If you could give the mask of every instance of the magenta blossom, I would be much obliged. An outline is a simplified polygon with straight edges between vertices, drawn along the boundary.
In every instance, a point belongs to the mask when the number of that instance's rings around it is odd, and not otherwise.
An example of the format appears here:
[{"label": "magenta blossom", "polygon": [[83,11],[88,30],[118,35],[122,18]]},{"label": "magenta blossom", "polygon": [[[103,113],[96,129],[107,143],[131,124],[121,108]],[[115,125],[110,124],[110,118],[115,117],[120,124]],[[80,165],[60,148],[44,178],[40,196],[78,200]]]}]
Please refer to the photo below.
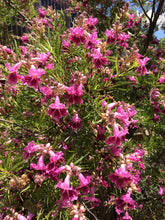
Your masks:
[{"label": "magenta blossom", "polygon": [[102,66],[107,64],[107,58],[106,57],[102,57],[104,56],[98,51],[100,50],[95,50],[95,53],[93,54],[91,54],[92,59],[93,57],[93,62],[94,66],[98,69],[102,67]]},{"label": "magenta blossom", "polygon": [[82,86],[81,84],[77,85],[75,84],[70,85],[72,86],[66,87],[66,91],[67,91],[66,97],[68,100],[68,105],[70,105],[74,103],[77,104],[81,105],[83,103],[83,99],[82,101],[81,97],[83,94]]},{"label": "magenta blossom", "polygon": [[76,190],[73,190],[73,189],[72,185],[70,188],[70,175],[68,174],[65,179],[64,182],[60,182],[60,180],[56,186],[56,188],[60,188],[61,192],[61,200],[62,202],[67,201],[72,201],[77,200],[78,196],[78,194]]},{"label": "magenta blossom", "polygon": [[79,118],[78,114],[75,114],[72,118],[68,125],[68,127],[72,128],[73,130],[80,129],[81,129],[81,121],[83,121]]},{"label": "magenta blossom", "polygon": [[97,18],[93,18],[91,15],[86,22],[87,26],[88,29],[92,31],[92,30],[97,28],[94,26],[98,23],[98,19]]},{"label": "magenta blossom", "polygon": [[98,140],[103,141],[105,140],[105,134],[104,134],[106,129],[105,124],[102,129],[98,124],[97,126],[97,135],[95,139],[95,140],[100,141]]},{"label": "magenta blossom", "polygon": [[150,58],[146,57],[142,59],[142,57],[139,53],[137,56],[137,61],[139,65],[139,66],[136,71],[137,73],[138,71],[139,75],[143,75],[147,73],[148,73],[146,68],[145,65],[146,64],[149,59],[150,61]]},{"label": "magenta blossom", "polygon": [[29,41],[28,37],[24,35],[21,37],[21,39],[23,42],[24,43],[28,43]]},{"label": "magenta blossom", "polygon": [[75,44],[76,44],[77,47],[81,42],[81,44],[85,44],[86,43],[86,39],[84,35],[84,29],[80,27],[75,27],[77,28],[70,28],[71,36],[70,34],[69,40]]},{"label": "magenta blossom", "polygon": [[48,11],[49,10],[45,10],[44,12],[44,10],[40,8],[38,9],[39,13],[39,17],[42,18],[44,18],[46,15]]},{"label": "magenta blossom", "polygon": [[70,47],[70,43],[63,39],[62,42],[62,47],[63,53],[65,53],[69,52]]},{"label": "magenta blossom", "polygon": [[32,141],[33,142],[29,142],[28,144],[24,149],[25,153],[24,151],[24,158],[27,159],[31,156],[35,154],[34,153],[41,149],[43,149],[43,145],[41,144],[42,145],[37,145]]},{"label": "magenta blossom", "polygon": [[122,163],[121,167],[115,170],[115,173],[111,173],[108,177],[114,184],[115,182],[116,187],[120,190],[127,185],[131,185],[130,184],[132,181],[132,177],[128,171],[126,171],[124,163],[123,165]]},{"label": "magenta blossom", "polygon": [[44,159],[44,154],[42,154],[39,158],[37,164],[37,165],[33,163],[30,164],[30,169],[41,170],[45,170],[46,166],[45,168]]},{"label": "magenta blossom", "polygon": [[77,190],[81,190],[83,194],[88,194],[89,192],[89,186],[88,186],[90,182],[90,177],[85,178],[83,174],[79,173],[78,176],[80,182],[80,186],[75,189]]},{"label": "magenta blossom", "polygon": [[116,198],[115,205],[116,205],[115,209],[117,214],[120,215],[121,213],[125,213],[126,208],[127,209],[131,209],[135,210],[137,205],[137,203],[129,196],[131,195],[129,191],[126,193],[127,194],[121,196],[121,198]]},{"label": "magenta blossom", "polygon": [[127,42],[126,44],[127,39],[131,36],[125,33],[120,33],[122,34],[118,34],[119,45],[124,48],[127,48],[128,46]]},{"label": "magenta blossom", "polygon": [[107,41],[106,39],[107,44],[112,44],[112,43],[116,44],[116,38],[114,32],[114,30],[113,29],[109,30],[107,29],[105,32],[105,33],[107,37]]},{"label": "magenta blossom", "polygon": [[85,46],[86,49],[91,49],[96,48],[96,46],[100,41],[101,43],[101,40],[97,40],[97,33],[95,32],[91,33],[93,34],[88,34],[88,39]]},{"label": "magenta blossom", "polygon": [[23,62],[19,62],[14,65],[15,66],[10,67],[10,63],[6,63],[6,66],[10,72],[9,77],[8,75],[8,80],[9,84],[11,84],[12,85],[17,83],[19,77],[17,73],[17,72],[20,67],[22,63]]},{"label": "magenta blossom", "polygon": [[47,113],[49,115],[58,122],[61,118],[66,116],[68,114],[68,110],[66,109],[65,104],[61,103],[60,102],[59,96],[56,96],[55,103],[51,103],[53,104],[49,105],[49,109]]},{"label": "magenta blossom", "polygon": [[101,201],[100,200],[96,198],[94,194],[95,194],[95,188],[93,187],[91,187],[89,194],[91,194],[91,196],[84,197],[84,198],[82,199],[87,200],[92,202],[92,207],[96,207],[99,206],[99,205]]},{"label": "magenta blossom", "polygon": [[120,146],[122,141],[126,140],[125,139],[125,135],[129,132],[126,130],[124,130],[120,125],[120,130],[119,127],[114,121],[113,126],[113,136],[109,136],[106,140],[105,143],[108,145],[113,145]]},{"label": "magenta blossom", "polygon": [[164,83],[165,79],[165,73],[163,73],[163,75],[157,80],[160,84]]},{"label": "magenta blossom", "polygon": [[22,79],[23,84],[30,86],[28,87],[33,87],[35,90],[36,91],[38,90],[38,86],[40,82],[40,79],[41,75],[45,74],[45,71],[43,69],[39,68],[37,69],[33,64],[29,70],[29,75],[24,76]]}]

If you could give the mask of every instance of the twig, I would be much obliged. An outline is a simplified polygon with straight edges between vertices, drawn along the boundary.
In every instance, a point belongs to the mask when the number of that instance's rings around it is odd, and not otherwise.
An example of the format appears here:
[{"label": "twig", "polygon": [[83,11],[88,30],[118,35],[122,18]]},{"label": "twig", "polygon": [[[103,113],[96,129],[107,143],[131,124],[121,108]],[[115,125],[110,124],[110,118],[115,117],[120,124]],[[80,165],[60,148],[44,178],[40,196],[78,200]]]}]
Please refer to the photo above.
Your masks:
[{"label": "twig", "polygon": [[86,203],[82,202],[85,207],[85,209],[96,219],[94,220],[99,220],[88,208],[85,204]]},{"label": "twig", "polygon": [[155,12],[155,0],[153,0],[152,11],[151,18],[151,22],[153,17],[153,16]]},{"label": "twig", "polygon": [[138,0],[139,3],[141,8],[143,11],[145,15],[151,23],[152,20],[151,19],[147,14],[141,2],[141,0]]}]

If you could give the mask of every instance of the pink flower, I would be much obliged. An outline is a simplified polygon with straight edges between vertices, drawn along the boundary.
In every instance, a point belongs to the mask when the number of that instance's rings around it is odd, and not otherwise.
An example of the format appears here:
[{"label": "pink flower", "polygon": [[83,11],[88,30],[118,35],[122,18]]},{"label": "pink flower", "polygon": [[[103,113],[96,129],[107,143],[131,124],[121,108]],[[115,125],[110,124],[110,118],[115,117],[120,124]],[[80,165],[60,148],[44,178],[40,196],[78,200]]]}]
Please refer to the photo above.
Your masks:
[{"label": "pink flower", "polygon": [[[111,44],[114,43],[116,40],[114,33],[114,32],[113,28],[112,30],[108,30],[108,28],[105,32],[105,33],[107,37],[107,41],[106,39],[107,44]],[[115,44],[116,44],[117,43],[115,43]]]},{"label": "pink flower", "polygon": [[95,140],[99,141],[97,140],[104,141],[105,139],[105,134],[104,134],[106,129],[105,124],[102,129],[98,124],[97,126],[97,131],[98,131],[97,135],[95,139]]},{"label": "pink flower", "polygon": [[86,43],[86,39],[84,35],[84,29],[80,27],[75,27],[77,28],[70,28],[71,36],[70,34],[69,40],[72,42],[76,44],[77,47],[81,42],[81,44],[85,44]]},{"label": "pink flower", "polygon": [[111,154],[112,154],[114,158],[118,158],[121,154],[122,148],[122,146],[118,147],[116,146],[112,146],[111,149]]},{"label": "pink flower", "polygon": [[125,33],[122,33],[118,35],[119,45],[124,48],[127,48],[128,47],[128,43],[127,45],[126,40],[131,36]]},{"label": "pink flower", "polygon": [[3,47],[6,53],[8,54],[12,54],[12,51],[8,48],[5,46]]},{"label": "pink flower", "polygon": [[100,200],[96,198],[94,194],[95,194],[95,188],[93,187],[92,186],[89,193],[93,195],[92,196],[88,196],[83,198],[85,200],[91,201],[92,203],[92,207],[96,207],[99,206],[99,205],[101,201]]},{"label": "pink flower", "polygon": [[113,126],[113,136],[109,136],[106,140],[105,143],[108,145],[113,145],[120,146],[122,141],[126,140],[125,139],[125,135],[129,132],[126,130],[124,130],[121,126],[119,130],[119,127],[114,121]]},{"label": "pink flower", "polygon": [[30,164],[30,169],[41,170],[45,170],[46,166],[45,168],[44,159],[44,154],[42,154],[39,158],[37,164],[37,165],[33,163]]},{"label": "pink flower", "polygon": [[124,212],[125,212],[125,209],[131,209],[135,210],[137,205],[137,203],[130,197],[130,193],[129,190],[126,194],[121,196],[121,198],[116,198],[115,205],[116,205],[115,209],[118,215],[119,215]]},{"label": "pink flower", "polygon": [[21,39],[23,42],[24,43],[28,43],[29,41],[28,37],[24,35],[21,37]]},{"label": "pink flower", "polygon": [[20,67],[22,63],[23,62],[19,62],[14,65],[15,66],[10,67],[10,63],[6,63],[6,65],[5,65],[8,69],[10,72],[9,77],[8,75],[8,80],[9,84],[11,84],[12,85],[17,83],[19,77],[17,73],[17,72]]},{"label": "pink flower", "polygon": [[29,75],[24,76],[24,78],[22,78],[22,82],[26,85],[30,86],[28,87],[32,87],[37,91],[38,89],[38,84],[40,83],[40,79],[41,75],[45,74],[45,71],[42,69],[41,68],[37,69],[36,68],[34,65],[32,65],[29,71]]},{"label": "pink flower", "polygon": [[29,212],[28,211],[27,220],[31,220],[34,216],[34,214],[33,214]]},{"label": "pink flower", "polygon": [[16,216],[18,220],[29,220],[27,218],[20,214],[16,214],[18,215]]},{"label": "pink flower", "polygon": [[37,52],[37,57],[35,58],[33,58],[33,60],[37,60],[39,63],[39,64],[43,65],[42,66],[46,64],[50,58],[50,52],[45,53],[41,53]]},{"label": "pink flower", "polygon": [[135,18],[135,14],[130,15],[132,14],[130,14],[128,15],[129,19],[127,26],[127,28],[131,28],[135,26],[135,23],[133,19]]},{"label": "pink flower", "polygon": [[43,148],[43,147],[42,143],[41,145],[37,145],[32,141],[33,142],[29,142],[28,144],[24,149],[24,151],[27,151],[25,152],[24,153],[24,158],[27,159],[31,156],[34,155],[34,152],[38,151],[38,150]]},{"label": "pink flower", "polygon": [[95,54],[91,54],[91,58],[92,56],[94,60],[93,63],[97,69],[101,68],[102,66],[107,64],[107,58],[106,57],[102,57],[104,56],[97,50],[95,50]]},{"label": "pink flower", "polygon": [[76,104],[80,104],[79,105],[83,103],[83,99],[82,101],[81,97],[83,94],[83,92],[81,84],[77,85],[73,84],[69,87],[66,87],[66,91],[67,91],[66,97],[68,100],[68,105],[70,105],[74,103]]},{"label": "pink flower", "polygon": [[121,167],[115,170],[115,173],[111,173],[108,177],[112,182],[116,184],[116,187],[120,190],[127,185],[128,185],[132,182],[132,178],[129,172],[125,170],[125,165],[123,164],[122,163]]},{"label": "pink flower", "polygon": [[100,41],[101,40],[97,40],[97,33],[95,32],[91,33],[93,34],[88,34],[88,39],[85,46],[86,50],[89,49],[95,48],[96,46]]},{"label": "pink flower", "polygon": [[66,110],[65,104],[61,103],[60,102],[59,96],[56,96],[55,103],[51,103],[53,104],[49,105],[49,109],[47,113],[49,115],[58,122],[60,119],[60,118],[65,117],[68,113],[67,108]]},{"label": "pink flower", "polygon": [[92,18],[92,16],[90,16],[87,21],[86,23],[89,30],[92,30],[96,28],[95,26],[98,22],[98,19],[96,18]]},{"label": "pink flower", "polygon": [[65,53],[69,52],[70,46],[69,42],[67,42],[67,41],[63,39],[62,42],[62,47],[63,53]]},{"label": "pink flower", "polygon": [[79,173],[78,176],[80,182],[80,186],[75,188],[77,189],[75,190],[81,190],[83,194],[88,194],[89,192],[89,188],[88,184],[90,183],[90,177],[86,178],[85,178],[83,174]]},{"label": "pink flower", "polygon": [[44,18],[46,15],[48,11],[49,10],[45,10],[45,11],[40,8],[38,9],[39,13],[39,17],[41,18]]},{"label": "pink flower", "polygon": [[59,161],[63,162],[64,160],[63,155],[64,155],[62,151],[57,152],[55,153],[51,150],[50,149],[48,153],[50,156],[50,162],[53,163],[57,163],[57,160],[59,163]]},{"label": "pink flower", "polygon": [[78,194],[76,190],[73,190],[73,189],[72,185],[70,188],[70,175],[68,174],[65,179],[64,182],[58,182],[58,185],[57,183],[56,188],[60,188],[61,192],[61,201],[72,201],[77,200],[78,196]]},{"label": "pink flower", "polygon": [[137,80],[136,80],[135,76],[128,76],[130,77],[125,77],[127,78],[132,82],[133,82],[131,85],[137,84]]},{"label": "pink flower", "polygon": [[68,127],[72,128],[73,130],[80,129],[81,129],[81,120],[78,115],[79,114],[75,114],[72,118],[68,125]]},{"label": "pink flower", "polygon": [[147,73],[148,73],[146,68],[145,65],[146,64],[148,60],[149,60],[151,59],[147,57],[143,58],[143,55],[142,57],[139,53],[137,56],[137,61],[139,65],[139,66],[136,71],[137,73],[138,71],[139,75],[143,75]]},{"label": "pink flower", "polygon": [[165,73],[163,73],[163,75],[157,80],[161,85],[165,80]]}]

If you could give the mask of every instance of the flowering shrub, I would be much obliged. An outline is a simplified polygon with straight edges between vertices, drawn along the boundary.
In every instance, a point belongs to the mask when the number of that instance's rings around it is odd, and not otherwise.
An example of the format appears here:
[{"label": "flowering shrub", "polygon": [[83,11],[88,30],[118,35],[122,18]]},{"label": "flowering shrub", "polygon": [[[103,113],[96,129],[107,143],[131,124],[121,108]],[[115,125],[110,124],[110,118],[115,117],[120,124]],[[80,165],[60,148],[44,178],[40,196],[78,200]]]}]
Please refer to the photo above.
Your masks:
[{"label": "flowering shrub", "polygon": [[[0,110],[1,118],[1,161],[0,165],[1,193],[0,213],[2,219],[70,219],[74,220],[97,219],[109,219],[110,214],[115,219],[140,219],[139,213],[143,213],[142,220],[152,214],[150,207],[144,204],[145,200],[150,201],[150,197],[146,193],[146,189],[151,185],[154,189],[153,199],[159,199],[155,207],[161,207],[162,212],[153,215],[163,216],[163,209],[159,202],[164,201],[164,189],[153,174],[151,167],[158,152],[155,148],[162,149],[163,129],[165,106],[163,94],[164,73],[163,60],[163,52],[155,48],[157,64],[152,55],[153,48],[149,48],[145,56],[141,54],[135,42],[134,29],[136,20],[135,15],[128,14],[128,2],[123,7],[114,24],[103,33],[102,37],[98,38],[97,19],[84,13],[80,14],[75,20],[75,25],[66,31],[63,13],[57,13],[50,8],[46,10],[40,7],[38,16],[31,19],[28,27],[30,31],[21,37],[23,43],[16,51],[1,45],[0,54],[2,60],[1,71],[1,106]],[[153,186],[155,179],[158,183]],[[159,174],[164,174],[160,169]]]}]

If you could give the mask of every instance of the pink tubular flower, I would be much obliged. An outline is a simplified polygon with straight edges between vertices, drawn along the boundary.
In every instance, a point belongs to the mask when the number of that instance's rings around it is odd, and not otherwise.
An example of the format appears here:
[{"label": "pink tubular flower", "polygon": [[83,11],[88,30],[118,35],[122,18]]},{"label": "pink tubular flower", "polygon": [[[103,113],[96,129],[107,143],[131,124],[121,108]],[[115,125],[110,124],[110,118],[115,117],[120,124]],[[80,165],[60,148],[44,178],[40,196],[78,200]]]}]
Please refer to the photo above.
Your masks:
[{"label": "pink tubular flower", "polygon": [[95,54],[91,54],[91,58],[92,56],[94,60],[93,62],[94,66],[98,69],[102,67],[102,66],[107,64],[107,58],[106,57],[102,57],[104,56],[97,50],[96,49]]},{"label": "pink tubular flower", "polygon": [[146,68],[145,65],[146,64],[149,59],[150,61],[150,58],[146,57],[142,59],[142,57],[139,53],[137,56],[137,61],[139,65],[139,66],[136,71],[137,73],[138,71],[139,75],[143,75],[147,73],[148,73]]},{"label": "pink tubular flower", "polygon": [[38,150],[43,148],[43,147],[42,143],[41,145],[37,145],[32,141],[33,142],[29,142],[28,144],[24,149],[25,153],[24,151],[24,158],[27,159],[31,156],[35,154],[33,153],[38,151]]},{"label": "pink tubular flower", "polygon": [[86,39],[84,35],[84,29],[80,27],[75,27],[77,28],[70,28],[71,36],[70,34],[69,40],[72,42],[76,44],[77,47],[81,42],[81,44],[85,44],[86,43]]},{"label": "pink tubular flower", "polygon": [[137,80],[136,80],[135,76],[129,76],[125,78],[127,78],[132,82],[134,82],[130,84],[132,85],[137,84]]},{"label": "pink tubular flower", "polygon": [[30,169],[41,170],[45,170],[46,166],[45,168],[44,159],[44,155],[42,154],[39,158],[37,164],[37,165],[33,163],[30,164]]},{"label": "pink tubular flower", "polygon": [[40,7],[38,10],[39,12],[39,16],[40,18],[44,18],[46,15],[48,11],[48,10],[43,11]]},{"label": "pink tubular flower", "polygon": [[162,203],[165,204],[165,188],[162,186],[160,186],[159,194],[162,196]]},{"label": "pink tubular flower", "polygon": [[68,105],[70,105],[74,103],[76,104],[80,104],[79,105],[83,103],[83,99],[82,101],[81,97],[83,94],[83,92],[81,84],[77,85],[74,84],[69,87],[66,87],[66,91],[67,91],[66,97],[68,100]]},{"label": "pink tubular flower", "polygon": [[88,34],[88,39],[85,46],[86,50],[88,49],[92,49],[96,47],[96,46],[100,41],[101,40],[97,40],[97,33],[95,32],[91,33],[93,34]]},{"label": "pink tubular flower", "polygon": [[106,139],[105,143],[108,145],[113,145],[120,146],[122,141],[126,140],[125,139],[125,135],[129,132],[126,130],[125,130],[121,127],[120,126],[120,130],[118,126],[114,121],[113,126],[113,136],[110,136]]},{"label": "pink tubular flower", "polygon": [[85,178],[83,174],[79,173],[78,176],[80,182],[80,186],[75,189],[77,190],[81,190],[83,194],[88,194],[89,192],[89,188],[88,184],[90,183],[90,178]]},{"label": "pink tubular flower", "polygon": [[90,16],[87,21],[86,23],[89,30],[92,30],[96,28],[95,26],[98,22],[98,19],[96,18],[92,18],[92,16]]},{"label": "pink tubular flower", "polygon": [[63,53],[65,53],[69,52],[70,46],[69,42],[67,42],[67,41],[63,39],[62,42],[62,47]]},{"label": "pink tubular flower", "polygon": [[17,83],[19,77],[17,73],[17,72],[20,67],[22,63],[23,62],[18,62],[18,63],[11,67],[10,68],[10,63],[6,63],[6,66],[10,72],[9,77],[8,75],[8,80],[9,84],[11,84],[12,85]]},{"label": "pink tubular flower", "polygon": [[40,83],[40,79],[41,75],[45,74],[45,71],[42,69],[41,68],[37,69],[36,68],[34,65],[32,65],[29,71],[29,75],[24,76],[22,79],[23,84],[30,86],[28,87],[33,87],[37,92],[38,88],[38,84]]},{"label": "pink tubular flower", "polygon": [[57,152],[55,153],[51,150],[49,150],[48,153],[50,156],[50,162],[57,163],[57,160],[59,163],[59,161],[63,162],[64,160],[63,155],[64,155],[62,151]]},{"label": "pink tubular flower", "polygon": [[112,29],[113,30],[108,30],[108,28],[105,32],[105,33],[107,37],[107,41],[106,39],[107,44],[112,44],[112,43],[116,44],[116,39],[114,34],[114,30]]},{"label": "pink tubular flower", "polygon": [[29,41],[28,37],[24,35],[21,37],[22,42],[24,43],[28,43]]},{"label": "pink tubular flower", "polygon": [[127,28],[131,28],[135,26],[135,23],[133,19],[135,18],[135,14],[130,15],[132,14],[130,14],[128,15],[129,19],[127,26]]},{"label": "pink tubular flower", "polygon": [[79,114],[75,114],[72,118],[68,125],[68,127],[72,128],[73,130],[80,129],[81,129],[81,120],[78,115]]},{"label": "pink tubular flower", "polygon": [[122,33],[118,35],[119,45],[124,48],[127,48],[128,47],[128,43],[127,45],[126,40],[131,36],[125,33]]},{"label": "pink tubular flower", "polygon": [[157,80],[161,85],[165,80],[165,73],[163,73],[163,75]]},{"label": "pink tubular flower", "polygon": [[120,168],[115,170],[115,173],[111,173],[108,177],[112,182],[116,184],[116,187],[120,190],[127,185],[128,185],[132,182],[132,178],[129,172],[127,170],[126,172],[125,166],[123,163]]},{"label": "pink tubular flower", "polygon": [[116,198],[115,205],[116,205],[115,209],[117,214],[120,215],[120,214],[125,212],[125,209],[131,209],[135,210],[137,205],[137,203],[129,196],[131,195],[129,191],[126,193],[126,194],[121,196],[121,198]]},{"label": "pink tubular flower", "polygon": [[91,187],[89,194],[91,194],[91,196],[84,197],[84,198],[82,199],[87,200],[92,202],[92,207],[96,207],[99,206],[99,205],[101,201],[100,200],[96,198],[94,194],[95,194],[95,188],[93,187]]},{"label": "pink tubular flower", "polygon": [[60,118],[65,117],[68,113],[67,108],[66,110],[65,104],[61,103],[60,102],[59,96],[56,96],[55,103],[51,103],[53,104],[49,105],[49,109],[47,113],[49,115],[58,122],[60,119]]},{"label": "pink tubular flower", "polygon": [[17,214],[16,217],[18,220],[29,220],[27,218],[20,214]]},{"label": "pink tubular flower", "polygon": [[56,188],[60,188],[61,192],[61,198],[62,196],[61,201],[63,202],[65,201],[69,202],[67,201],[72,201],[77,200],[78,196],[78,194],[76,190],[73,190],[73,189],[72,185],[70,188],[70,175],[68,174],[65,179],[64,182],[58,182],[58,185],[57,183]]},{"label": "pink tubular flower", "polygon": [[98,131],[97,135],[95,139],[96,140],[104,141],[105,139],[105,134],[104,134],[106,129],[105,124],[102,129],[98,124],[97,126],[97,131]]}]

